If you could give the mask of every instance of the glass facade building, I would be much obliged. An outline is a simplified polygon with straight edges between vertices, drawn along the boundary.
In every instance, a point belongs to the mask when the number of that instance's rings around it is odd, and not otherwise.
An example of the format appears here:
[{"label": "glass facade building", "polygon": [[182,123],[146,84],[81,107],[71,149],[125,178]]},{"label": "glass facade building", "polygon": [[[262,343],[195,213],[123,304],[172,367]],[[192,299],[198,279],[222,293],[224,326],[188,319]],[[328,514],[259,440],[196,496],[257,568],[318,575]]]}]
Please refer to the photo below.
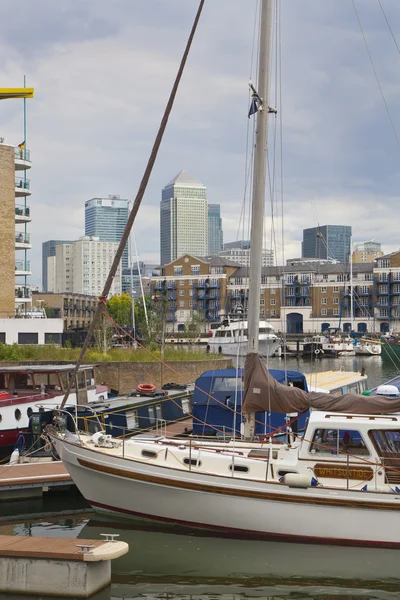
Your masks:
[{"label": "glass facade building", "polygon": [[351,240],[352,230],[351,226],[337,225],[326,225],[303,230],[302,254],[302,258],[333,259],[344,263],[348,261],[350,253]]},{"label": "glass facade building", "polygon": [[[93,198],[85,203],[85,236],[97,236],[100,241],[120,242],[124,230],[128,219],[129,209],[129,201],[118,196],[109,195],[108,198]],[[122,269],[128,268],[128,246],[126,246],[122,256]],[[124,289],[122,291],[130,291]]]},{"label": "glass facade building", "polygon": [[222,221],[220,213],[220,204],[208,204],[208,256],[216,255],[223,250],[223,238]]},{"label": "glass facade building", "polygon": [[206,187],[189,173],[183,170],[163,188],[160,209],[160,252],[161,266],[169,263],[186,253],[201,257],[206,256],[208,252],[208,216],[207,193]]}]

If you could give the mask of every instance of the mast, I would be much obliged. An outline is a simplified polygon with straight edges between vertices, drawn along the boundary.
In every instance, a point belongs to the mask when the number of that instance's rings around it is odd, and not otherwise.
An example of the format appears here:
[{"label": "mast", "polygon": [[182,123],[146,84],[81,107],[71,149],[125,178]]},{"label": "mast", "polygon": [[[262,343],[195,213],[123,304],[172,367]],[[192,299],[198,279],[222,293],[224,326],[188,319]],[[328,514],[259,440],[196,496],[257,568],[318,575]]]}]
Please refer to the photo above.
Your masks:
[{"label": "mast", "polygon": [[[273,0],[262,0],[261,7],[258,76],[258,86],[257,95],[260,99],[256,125],[256,135],[253,170],[254,174],[252,202],[250,266],[249,277],[248,324],[248,353],[258,353],[259,345],[259,328],[261,277],[265,195],[267,150],[267,132],[270,53],[272,33],[272,8]],[[254,436],[254,413],[245,413],[244,438],[251,440]]]},{"label": "mast", "polygon": [[352,235],[350,235],[350,334],[353,329],[353,321],[354,309],[353,288],[353,268],[352,247]]}]

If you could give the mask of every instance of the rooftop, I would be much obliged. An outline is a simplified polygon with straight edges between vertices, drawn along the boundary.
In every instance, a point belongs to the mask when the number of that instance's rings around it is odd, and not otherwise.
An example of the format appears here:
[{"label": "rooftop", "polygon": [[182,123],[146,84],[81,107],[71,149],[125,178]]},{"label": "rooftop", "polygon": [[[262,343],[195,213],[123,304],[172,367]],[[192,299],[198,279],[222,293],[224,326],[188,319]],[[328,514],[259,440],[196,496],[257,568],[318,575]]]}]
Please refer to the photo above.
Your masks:
[{"label": "rooftop", "polygon": [[169,187],[174,185],[192,187],[206,187],[186,170],[182,170],[164,187]]}]

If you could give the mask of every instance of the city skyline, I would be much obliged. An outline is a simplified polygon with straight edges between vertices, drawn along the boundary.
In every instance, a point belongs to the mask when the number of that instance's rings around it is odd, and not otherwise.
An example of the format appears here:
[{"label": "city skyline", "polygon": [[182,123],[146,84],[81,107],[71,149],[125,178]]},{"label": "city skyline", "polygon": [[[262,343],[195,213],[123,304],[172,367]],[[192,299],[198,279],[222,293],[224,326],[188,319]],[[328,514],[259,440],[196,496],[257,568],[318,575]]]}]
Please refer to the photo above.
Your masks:
[{"label": "city skyline", "polygon": [[[98,0],[95,16],[90,6],[72,0],[63,10],[58,4],[37,0],[34,7],[27,2],[25,17],[36,22],[27,39],[20,41],[12,0],[4,0],[0,10],[0,23],[5,59],[0,68],[1,79],[8,85],[22,86],[24,73],[28,84],[38,91],[28,108],[27,146],[36,158],[32,178],[33,204],[32,241],[32,285],[40,282],[42,241],[53,239],[76,239],[82,232],[82,198],[96,197],[108,190],[116,190],[124,197],[134,199],[146,162],[146,157],[169,92],[194,15],[194,6],[184,0],[171,0],[150,19],[146,0],[133,3],[121,0],[111,9],[109,3]],[[338,214],[343,214],[354,229],[354,242],[371,239],[385,232],[385,252],[399,248],[397,228],[398,148],[369,60],[354,11],[348,3],[340,2],[330,5],[313,0],[304,0],[300,3],[282,3],[283,55],[282,86],[285,91],[282,103],[285,160],[284,171],[285,256],[299,256],[302,228],[316,226],[322,220],[334,223]],[[243,175],[246,161],[247,93],[255,3],[222,0],[209,5],[203,16],[161,150],[135,225],[139,253],[142,260],[159,260],[158,212],[159,190],[182,163],[208,185],[209,203],[221,203],[226,239],[236,239],[244,192]],[[360,5],[360,16],[393,121],[397,124],[400,90],[395,86],[398,54],[379,8],[367,2]],[[22,100],[1,104],[2,135],[12,146],[22,142]],[[400,16],[393,0],[387,0],[385,7],[394,32],[400,27]],[[136,83],[146,80],[146,94]],[[299,40],[295,33],[301,25],[304,34]],[[226,22],[229,26],[220,27],[216,35],[216,24]],[[78,6],[81,14],[78,24],[75,17]],[[277,217],[275,230],[280,231],[281,223]],[[331,117],[340,109],[340,120]]]}]

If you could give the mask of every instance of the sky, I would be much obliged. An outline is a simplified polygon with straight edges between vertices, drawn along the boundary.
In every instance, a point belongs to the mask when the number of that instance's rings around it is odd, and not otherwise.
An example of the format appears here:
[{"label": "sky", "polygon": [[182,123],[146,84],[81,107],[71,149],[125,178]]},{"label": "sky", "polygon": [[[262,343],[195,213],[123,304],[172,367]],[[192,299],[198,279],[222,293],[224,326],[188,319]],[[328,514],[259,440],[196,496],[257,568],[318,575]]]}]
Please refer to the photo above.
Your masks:
[{"label": "sky", "polygon": [[[35,87],[35,98],[27,101],[27,148],[32,151],[31,188],[32,284],[41,284],[41,242],[51,239],[77,239],[84,234],[84,204],[87,199],[115,194],[133,200],[136,195],[198,5],[196,0],[33,0],[2,0],[0,7],[0,87],[22,86],[26,74],[28,87]],[[375,239],[386,253],[400,248],[399,206],[400,170],[400,49],[400,6],[398,0],[354,0],[387,107],[387,112],[354,10],[353,0],[281,0],[280,39],[281,68],[271,73],[272,87],[269,104],[279,109],[279,121],[271,116],[269,154],[271,179],[266,196],[265,245],[276,249],[278,262],[301,255],[302,228],[328,224],[352,225],[354,243]],[[168,126],[134,228],[140,260],[159,260],[159,206],[162,188],[183,168],[207,186],[208,203],[220,203],[225,242],[241,239],[248,231],[241,217],[246,185],[246,166],[250,157],[252,121],[247,118],[249,104],[248,81],[256,78],[253,51],[258,0],[207,0]],[[23,140],[23,101],[9,100],[0,103],[0,136],[15,146]],[[271,188],[273,193],[275,235],[271,235]],[[381,6],[384,10],[395,39],[388,28]]]}]

